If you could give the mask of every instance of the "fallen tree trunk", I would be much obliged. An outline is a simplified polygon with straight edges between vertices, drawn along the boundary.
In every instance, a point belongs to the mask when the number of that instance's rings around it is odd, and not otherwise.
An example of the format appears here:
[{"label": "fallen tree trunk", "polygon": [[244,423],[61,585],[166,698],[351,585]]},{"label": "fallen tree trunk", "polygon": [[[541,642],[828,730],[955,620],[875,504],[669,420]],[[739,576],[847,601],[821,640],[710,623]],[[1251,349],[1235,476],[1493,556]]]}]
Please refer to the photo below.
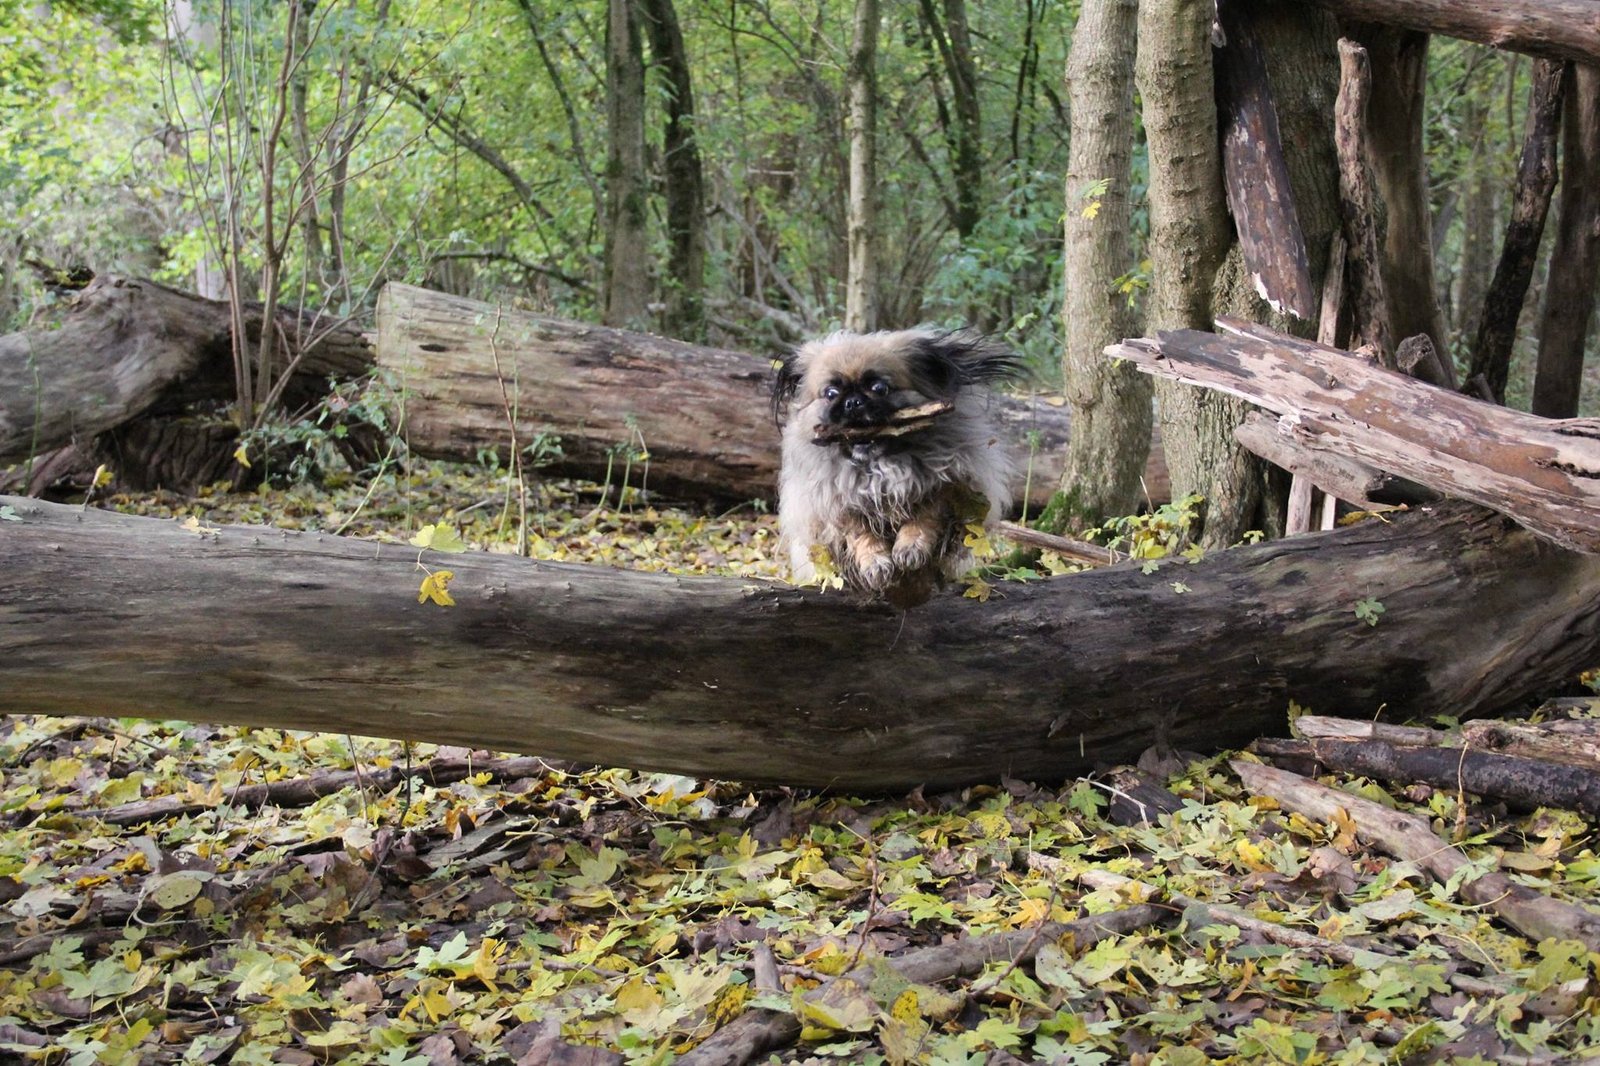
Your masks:
[{"label": "fallen tree trunk", "polygon": [[[633,483],[681,497],[739,501],[771,498],[776,486],[780,439],[771,414],[769,361],[750,354],[683,343],[650,335],[538,316],[428,290],[390,283],[381,294],[377,311],[378,363],[393,372],[402,394],[401,431],[413,452],[431,458],[471,462],[487,450],[507,459],[512,439],[524,450],[539,437],[559,436],[560,454],[542,468],[559,475],[618,481],[631,454]],[[1037,510],[1059,484],[1068,430],[1067,410],[1043,402],[1002,396],[996,404],[1019,456],[1030,464],[1030,500]],[[1145,467],[1145,485],[1152,500],[1166,501],[1170,489],[1158,444]]]},{"label": "fallen tree trunk", "polygon": [[1459,0],[1308,0],[1347,21],[1372,22],[1460,38],[1496,47],[1543,57],[1592,63],[1600,62],[1600,13],[1594,0],[1519,0],[1515,3],[1464,3]]},{"label": "fallen tree trunk", "polygon": [[[871,790],[953,786],[1007,775],[1055,781],[1100,763],[1130,762],[1159,736],[1173,747],[1212,750],[1283,730],[1288,702],[1369,718],[1382,705],[1416,714],[1480,715],[1519,700],[1600,660],[1600,558],[1556,549],[1492,514],[1469,508],[1411,515],[1164,564],[1147,574],[1139,561],[1048,581],[1000,585],[985,604],[951,591],[906,614],[828,594],[751,581],[630,572],[474,553],[421,560],[454,571],[453,608],[419,602],[416,548],[261,528],[189,529],[177,523],[0,497],[17,521],[0,521],[8,594],[0,600],[0,679],[9,713],[150,717],[382,735],[744,780]],[[1355,602],[1369,597],[1387,608],[1376,628],[1356,617]]]},{"label": "fallen tree trunk", "polygon": [[[175,411],[194,401],[230,399],[234,386],[229,305],[142,280],[102,275],[67,304],[56,320],[0,337],[0,465],[24,461],[129,423],[148,413]],[[284,397],[292,407],[324,393],[328,378],[357,377],[370,370],[372,355],[361,335],[350,327],[283,309],[276,318],[279,334],[291,346],[272,369],[274,379],[297,357],[296,380]],[[260,340],[261,307],[246,311],[246,333],[253,344]]]},{"label": "fallen tree trunk", "polygon": [[1283,416],[1278,428],[1301,446],[1341,456],[1503,512],[1545,538],[1577,551],[1600,552],[1600,419],[1545,419],[1475,400],[1366,363],[1346,353],[1245,322],[1219,318],[1220,335],[1185,329],[1109,347],[1106,354],[1131,359],[1146,371],[1240,396]]}]

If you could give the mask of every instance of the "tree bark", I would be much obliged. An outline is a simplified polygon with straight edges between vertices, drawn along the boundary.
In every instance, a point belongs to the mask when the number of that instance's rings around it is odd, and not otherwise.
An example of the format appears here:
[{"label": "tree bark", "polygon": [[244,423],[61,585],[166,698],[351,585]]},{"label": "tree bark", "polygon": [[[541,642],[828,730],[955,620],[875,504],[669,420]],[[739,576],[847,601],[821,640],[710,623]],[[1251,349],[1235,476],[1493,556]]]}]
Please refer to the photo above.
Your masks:
[{"label": "tree bark", "polygon": [[1069,438],[1061,499],[1052,509],[1049,525],[1058,530],[1077,530],[1098,524],[1104,517],[1132,513],[1143,496],[1140,481],[1152,427],[1151,383],[1131,367],[1108,362],[1099,354],[1105,346],[1134,332],[1134,316],[1127,296],[1117,282],[1134,267],[1130,234],[1135,42],[1138,0],[1086,0],[1074,29],[1067,74],[1071,136],[1066,185],[1063,313],[1065,338],[1063,377],[1075,433]]},{"label": "tree bark", "polygon": [[648,196],[644,144],[644,78],[638,0],[608,0],[607,65],[607,131],[605,276],[603,321],[610,326],[640,328],[648,321],[649,255],[646,229]]},{"label": "tree bark", "polygon": [[1548,209],[1557,178],[1556,146],[1565,73],[1564,63],[1541,59],[1535,66],[1529,101],[1525,138],[1519,161],[1515,196],[1499,259],[1485,301],[1474,344],[1468,376],[1470,381],[1481,377],[1497,402],[1504,404],[1517,326],[1533,274]]},{"label": "tree bark", "polygon": [[849,261],[846,285],[845,328],[865,333],[877,327],[876,209],[877,205],[877,100],[876,53],[880,16],[878,0],[856,0],[849,70],[849,131],[850,147],[847,234]]},{"label": "tree bark", "polygon": [[1600,23],[1593,0],[1519,0],[1515,3],[1476,3],[1459,0],[1308,0],[1345,20],[1379,23],[1465,39],[1503,49],[1559,60],[1600,63]]},{"label": "tree bark", "polygon": [[[621,478],[620,449],[648,452],[631,481],[682,498],[736,502],[770,498],[776,486],[780,438],[771,418],[769,360],[757,356],[538,316],[393,283],[380,296],[377,311],[378,362],[396,375],[403,398],[400,430],[415,453],[432,458],[474,462],[483,449],[508,459],[507,396],[517,414],[516,439],[526,445],[542,434],[559,437],[562,454],[544,469],[549,473],[600,480]],[[996,410],[1018,455],[1030,467],[1030,501],[1041,507],[1058,482],[1069,435],[1069,412],[1046,403],[998,397]],[[1168,484],[1164,463],[1154,450],[1144,472],[1153,498],[1165,501]],[[1037,432],[1037,449],[1028,441]]]},{"label": "tree bark", "polygon": [[[124,424],[148,413],[173,411],[196,400],[230,400],[234,389],[230,309],[226,302],[208,300],[144,280],[102,275],[64,307],[56,321],[0,337],[0,463],[23,461]],[[372,355],[359,333],[335,319],[320,319],[281,307],[276,317],[279,335],[289,342],[288,360],[299,359],[285,402],[295,407],[325,393],[328,378],[359,377],[371,369]],[[262,308],[252,304],[244,309],[247,345],[260,334]],[[269,370],[274,380],[289,368],[281,353]]]},{"label": "tree bark", "polygon": [[663,139],[663,183],[669,251],[666,308],[662,324],[667,334],[694,342],[703,339],[705,324],[704,299],[706,250],[704,181],[696,127],[696,115],[689,59],[672,0],[640,0],[655,62],[660,66],[665,86],[666,121]]},{"label": "tree bark", "polygon": [[1256,293],[1276,311],[1290,313],[1305,321],[1315,316],[1318,302],[1312,280],[1306,241],[1299,217],[1261,40],[1258,36],[1250,4],[1225,0],[1216,7],[1225,44],[1215,51],[1216,85],[1223,128],[1222,157],[1229,209],[1235,221],[1239,248]]},{"label": "tree bark", "polygon": [[[1214,5],[1196,0],[1147,0],[1139,5],[1137,79],[1150,162],[1149,178],[1151,286],[1146,329],[1212,328],[1213,284],[1229,243],[1229,225],[1219,149],[1210,38]],[[1194,493],[1211,494],[1211,473],[1230,470],[1231,447],[1229,435],[1240,414],[1236,403],[1227,397],[1163,380],[1155,383],[1160,428],[1167,450],[1174,500]]]},{"label": "tree bark", "polygon": [[1230,392],[1284,415],[1279,427],[1307,447],[1338,452],[1341,456],[1406,477],[1449,495],[1497,509],[1552,542],[1583,552],[1600,552],[1600,420],[1550,420],[1481,402],[1351,358],[1348,354],[1242,322],[1219,319],[1226,336],[1184,330],[1113,346],[1107,354],[1136,361],[1146,371]]},{"label": "tree bark", "polygon": [[[1476,715],[1502,707],[1592,664],[1600,654],[1600,558],[1555,549],[1490,513],[1465,507],[1236,549],[1146,572],[1138,561],[1050,581],[1005,586],[984,604],[952,591],[911,612],[747,579],[699,578],[550,563],[480,552],[444,556],[410,547],[252,527],[210,528],[3,497],[13,521],[0,522],[9,583],[0,610],[0,678],[11,713],[150,717],[384,735],[741,780],[861,790],[949,787],[1006,776],[1057,781],[1099,762],[1129,762],[1159,737],[1176,748],[1214,750],[1281,729],[1289,700],[1369,717],[1384,705],[1413,714]],[[417,602],[421,567],[454,572],[452,608]],[[1377,631],[1354,617],[1354,599],[1379,599],[1387,608]]]},{"label": "tree bark", "polygon": [[[1396,343],[1419,334],[1428,336],[1441,354],[1450,350],[1437,294],[1427,164],[1424,149],[1425,94],[1429,38],[1426,34],[1389,27],[1362,26],[1353,28],[1350,35],[1366,47],[1375,84],[1382,87],[1384,106],[1365,110],[1367,158],[1374,174],[1376,195],[1384,206],[1385,227],[1382,248],[1382,268],[1390,328]],[[1439,365],[1449,377],[1436,381],[1425,367],[1421,375],[1434,384],[1453,389],[1456,385],[1453,369],[1446,358]]]},{"label": "tree bark", "polygon": [[1564,109],[1559,214],[1539,332],[1537,367],[1531,407],[1534,414],[1565,419],[1578,414],[1585,349],[1594,316],[1597,281],[1600,277],[1600,66],[1577,66],[1568,77]]}]

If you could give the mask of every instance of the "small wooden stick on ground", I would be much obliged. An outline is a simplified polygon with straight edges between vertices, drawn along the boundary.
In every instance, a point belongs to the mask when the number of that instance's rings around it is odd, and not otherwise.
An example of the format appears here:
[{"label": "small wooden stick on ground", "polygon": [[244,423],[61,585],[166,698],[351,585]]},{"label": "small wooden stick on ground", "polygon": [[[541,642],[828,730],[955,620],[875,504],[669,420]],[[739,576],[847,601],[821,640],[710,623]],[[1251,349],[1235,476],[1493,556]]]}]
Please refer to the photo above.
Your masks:
[{"label": "small wooden stick on ground", "polygon": [[[1280,769],[1237,758],[1229,763],[1249,791],[1275,799],[1282,807],[1320,821],[1330,821],[1342,810],[1355,824],[1358,838],[1412,864],[1444,884],[1472,864],[1466,853],[1440,839],[1422,818],[1395,810]],[[1461,882],[1458,892],[1469,902],[1489,910],[1524,935],[1537,940],[1549,937],[1580,940],[1592,951],[1600,950],[1600,916],[1580,907],[1549,898],[1515,883],[1501,873],[1491,872]]]}]

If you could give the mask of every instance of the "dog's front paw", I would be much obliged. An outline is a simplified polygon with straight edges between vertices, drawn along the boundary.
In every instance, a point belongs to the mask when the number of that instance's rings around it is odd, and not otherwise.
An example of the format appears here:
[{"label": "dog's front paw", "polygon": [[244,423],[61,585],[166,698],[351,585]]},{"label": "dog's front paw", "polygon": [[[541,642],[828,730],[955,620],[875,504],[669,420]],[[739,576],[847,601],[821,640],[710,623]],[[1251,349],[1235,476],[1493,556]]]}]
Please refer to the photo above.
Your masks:
[{"label": "dog's front paw", "polygon": [[855,562],[862,588],[872,592],[881,592],[893,581],[898,569],[894,557],[887,552],[876,551],[859,555]]},{"label": "dog's front paw", "polygon": [[892,552],[892,560],[898,568],[909,571],[922,569],[932,561],[937,543],[938,535],[936,530],[930,526],[921,524],[908,524],[900,529],[896,537]]}]

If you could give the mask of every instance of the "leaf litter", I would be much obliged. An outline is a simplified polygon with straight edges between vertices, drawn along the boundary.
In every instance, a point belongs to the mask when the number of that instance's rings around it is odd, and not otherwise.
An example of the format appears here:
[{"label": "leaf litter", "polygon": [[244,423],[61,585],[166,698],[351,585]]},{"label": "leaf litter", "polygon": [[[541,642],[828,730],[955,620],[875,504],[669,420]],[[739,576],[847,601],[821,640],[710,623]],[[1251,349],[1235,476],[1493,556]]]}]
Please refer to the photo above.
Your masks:
[{"label": "leaf litter", "polygon": [[[1600,955],[1578,940],[1529,939],[1418,868],[1365,845],[1346,814],[1319,823],[1245,790],[1224,756],[1163,758],[1155,769],[1060,783],[1003,782],[933,795],[859,797],[776,789],[363,738],[132,720],[11,716],[1,737],[0,1057],[48,1063],[585,1063],[754,1062],[1188,1064],[1207,1063],[1563,1062],[1600,1055]],[[440,466],[383,486],[111,499],[110,506],[212,526],[243,522],[391,537],[427,550],[515,548],[504,474]],[[772,576],[772,518],[749,507],[711,517],[573,483],[541,483],[528,548],[537,557],[681,572]],[[1568,810],[1515,811],[1452,791],[1324,774],[1323,783],[1422,817],[1484,872],[1581,907],[1600,902],[1593,824]],[[1140,780],[1160,802],[1129,805],[1128,781]],[[1600,718],[1600,701],[1568,712]]]}]

